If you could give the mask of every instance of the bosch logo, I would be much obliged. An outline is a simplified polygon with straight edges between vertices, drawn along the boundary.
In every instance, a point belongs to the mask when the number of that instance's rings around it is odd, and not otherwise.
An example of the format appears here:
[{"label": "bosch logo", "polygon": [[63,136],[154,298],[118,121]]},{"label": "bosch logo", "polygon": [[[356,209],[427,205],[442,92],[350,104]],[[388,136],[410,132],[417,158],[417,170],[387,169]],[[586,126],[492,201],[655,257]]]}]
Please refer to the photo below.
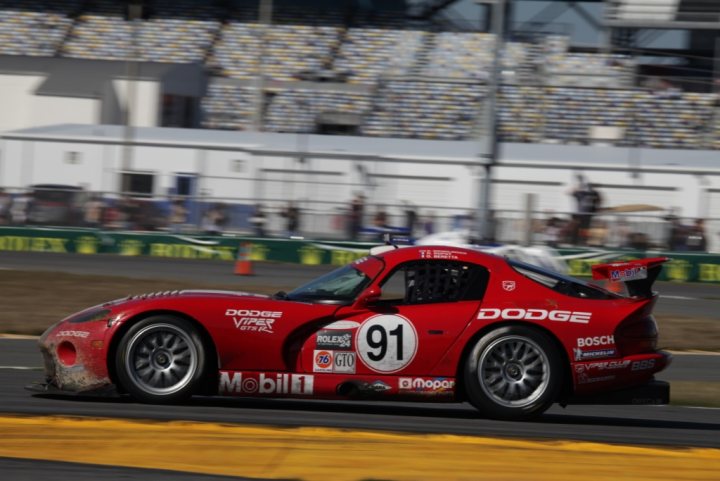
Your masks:
[{"label": "bosch logo", "polygon": [[548,320],[552,321],[588,324],[592,316],[592,313],[575,311],[535,309],[511,308],[502,309],[494,308],[486,308],[479,311],[477,319],[486,320],[498,319],[511,320],[530,320],[535,321]]},{"label": "bosch logo", "polygon": [[588,347],[609,345],[614,344],[614,336],[611,335],[607,336],[598,336],[582,338],[577,338],[577,347]]}]

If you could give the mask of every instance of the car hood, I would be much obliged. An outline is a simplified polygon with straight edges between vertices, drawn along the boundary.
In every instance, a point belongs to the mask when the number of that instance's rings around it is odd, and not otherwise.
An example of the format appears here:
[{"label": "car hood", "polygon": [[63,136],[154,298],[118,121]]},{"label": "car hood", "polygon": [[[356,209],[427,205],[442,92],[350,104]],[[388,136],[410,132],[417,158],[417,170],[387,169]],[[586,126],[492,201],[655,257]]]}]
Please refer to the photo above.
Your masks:
[{"label": "car hood", "polygon": [[159,303],[163,304],[181,302],[188,300],[193,300],[204,299],[210,301],[231,300],[236,301],[240,300],[245,301],[269,301],[271,297],[266,295],[237,291],[213,290],[174,290],[170,291],[162,291],[132,295],[104,303],[93,308],[101,308],[115,310],[132,308],[139,305],[146,305],[149,303],[156,305]]},{"label": "car hood", "polygon": [[237,291],[213,290],[175,290],[171,291],[163,291],[134,295],[130,295],[127,297],[110,302],[113,303],[119,303],[127,301],[167,298],[175,298],[200,297],[215,298],[220,297],[236,299],[240,297],[256,299],[267,299],[271,296],[266,295]]}]

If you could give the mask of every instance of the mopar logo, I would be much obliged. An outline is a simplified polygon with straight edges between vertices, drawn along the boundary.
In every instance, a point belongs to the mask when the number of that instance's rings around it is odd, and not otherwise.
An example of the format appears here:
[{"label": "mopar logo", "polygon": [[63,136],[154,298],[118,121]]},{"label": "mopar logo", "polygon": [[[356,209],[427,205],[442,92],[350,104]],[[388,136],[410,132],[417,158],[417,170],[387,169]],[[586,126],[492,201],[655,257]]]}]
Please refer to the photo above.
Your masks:
[{"label": "mopar logo", "polygon": [[421,378],[403,378],[399,378],[398,386],[401,391],[411,390],[412,391],[426,393],[438,393],[449,392],[453,390],[455,385],[455,381],[450,379],[442,378],[429,379]]}]

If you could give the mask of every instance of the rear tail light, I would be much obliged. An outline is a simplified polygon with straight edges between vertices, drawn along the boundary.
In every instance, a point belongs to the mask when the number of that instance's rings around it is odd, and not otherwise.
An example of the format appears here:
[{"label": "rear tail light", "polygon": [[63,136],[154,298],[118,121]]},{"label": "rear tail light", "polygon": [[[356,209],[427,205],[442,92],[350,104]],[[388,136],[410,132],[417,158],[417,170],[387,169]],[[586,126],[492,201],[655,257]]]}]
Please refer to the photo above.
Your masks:
[{"label": "rear tail light", "polygon": [[653,352],[656,350],[657,346],[658,333],[657,324],[653,316],[648,316],[638,319],[626,320],[618,327],[614,336],[616,344],[623,356]]}]

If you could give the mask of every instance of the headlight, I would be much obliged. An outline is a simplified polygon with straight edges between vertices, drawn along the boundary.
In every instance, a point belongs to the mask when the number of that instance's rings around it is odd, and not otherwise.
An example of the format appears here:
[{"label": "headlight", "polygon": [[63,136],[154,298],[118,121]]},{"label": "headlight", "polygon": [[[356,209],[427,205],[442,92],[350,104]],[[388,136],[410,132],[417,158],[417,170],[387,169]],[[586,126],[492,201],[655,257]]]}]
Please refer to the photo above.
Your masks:
[{"label": "headlight", "polygon": [[101,321],[107,319],[111,312],[111,310],[107,309],[93,309],[79,314],[70,318],[67,322],[72,323],[82,323],[96,321]]}]

